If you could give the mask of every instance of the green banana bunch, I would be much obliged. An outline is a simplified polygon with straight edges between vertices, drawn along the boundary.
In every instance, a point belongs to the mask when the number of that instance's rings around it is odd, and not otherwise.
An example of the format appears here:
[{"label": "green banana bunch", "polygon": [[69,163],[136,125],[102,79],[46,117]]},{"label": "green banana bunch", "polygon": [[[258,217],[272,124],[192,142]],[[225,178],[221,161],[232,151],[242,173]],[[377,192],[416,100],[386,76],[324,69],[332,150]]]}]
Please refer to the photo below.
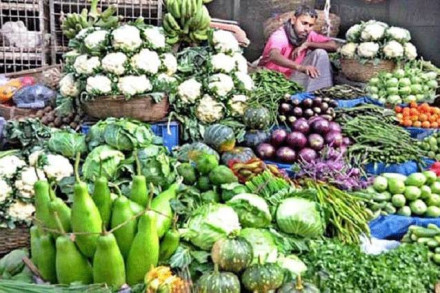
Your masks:
[{"label": "green banana bunch", "polygon": [[211,2],[213,0],[167,0],[166,5],[167,12],[165,15],[163,21],[163,27],[167,37],[167,43],[172,45],[180,41],[184,41],[190,43],[200,43],[208,38],[207,34],[211,20],[208,9],[202,4]]},{"label": "green banana bunch", "polygon": [[88,15],[88,11],[85,7],[81,12],[80,14],[76,13],[71,13],[67,14],[64,20],[62,20],[61,27],[63,33],[66,37],[70,39],[75,37],[77,33],[83,29],[91,26],[91,25],[88,20],[87,15]]}]

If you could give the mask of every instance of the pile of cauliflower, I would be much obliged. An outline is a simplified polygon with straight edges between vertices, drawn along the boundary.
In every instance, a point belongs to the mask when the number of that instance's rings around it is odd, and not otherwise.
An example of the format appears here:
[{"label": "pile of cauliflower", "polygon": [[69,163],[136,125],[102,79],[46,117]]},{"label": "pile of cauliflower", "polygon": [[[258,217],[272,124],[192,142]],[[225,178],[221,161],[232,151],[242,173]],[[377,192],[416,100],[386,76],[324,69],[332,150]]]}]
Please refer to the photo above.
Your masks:
[{"label": "pile of cauliflower", "polygon": [[354,25],[347,31],[346,35],[347,43],[340,48],[340,53],[343,57],[348,58],[373,59],[407,60],[414,60],[417,56],[417,48],[410,42],[411,38],[410,32],[403,28],[391,26],[385,23],[373,20],[367,22]]},{"label": "pile of cauliflower", "polygon": [[77,35],[70,45],[74,50],[65,54],[66,68],[66,73],[60,82],[60,94],[65,97],[78,97],[81,93],[85,93],[89,96],[120,95],[127,97],[161,91],[172,83],[176,83],[177,60],[166,44],[165,35],[160,27],[131,24],[124,24],[114,29],[108,30],[95,27],[83,29]]},{"label": "pile of cauliflower", "polygon": [[179,111],[185,112],[189,108],[195,109],[195,116],[202,124],[211,124],[228,117],[237,117],[243,115],[250,93],[254,87],[254,83],[247,71],[248,66],[237,41],[233,34],[227,31],[218,30],[213,32],[212,38],[210,42],[210,48],[212,52],[209,59],[209,69],[206,74],[202,76],[192,77],[180,83],[177,89],[177,103],[176,110],[180,115]]},{"label": "pile of cauliflower", "polygon": [[[40,150],[31,154],[28,159],[29,163],[15,155],[10,155],[0,158],[0,227],[12,227],[16,224],[30,224],[35,208],[33,204],[35,182],[39,180],[53,180],[57,182],[61,181],[65,177],[73,176],[73,167],[69,160],[59,155],[43,154]],[[44,163],[37,165],[38,158],[43,155],[45,156]]]}]

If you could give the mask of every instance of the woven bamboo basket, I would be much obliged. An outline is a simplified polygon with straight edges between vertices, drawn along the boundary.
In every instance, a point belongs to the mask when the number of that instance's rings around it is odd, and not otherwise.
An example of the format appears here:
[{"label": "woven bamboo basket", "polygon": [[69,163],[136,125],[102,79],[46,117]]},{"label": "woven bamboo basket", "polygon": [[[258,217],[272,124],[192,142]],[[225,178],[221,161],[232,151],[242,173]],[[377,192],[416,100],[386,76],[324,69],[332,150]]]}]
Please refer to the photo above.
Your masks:
[{"label": "woven bamboo basket", "polygon": [[0,104],[0,117],[2,117],[6,120],[13,120],[18,119],[23,117],[27,117],[31,115],[36,113],[39,109],[24,109],[13,106],[2,104]]},{"label": "woven bamboo basket", "polygon": [[153,99],[149,96],[135,97],[127,100],[122,96],[116,96],[112,97],[108,96],[103,96],[90,101],[88,101],[83,104],[83,108],[87,115],[96,118],[102,119],[110,117],[122,118],[123,117],[131,118],[147,122],[154,122],[165,118],[168,113],[169,105],[168,97],[164,97],[159,103],[155,103]]},{"label": "woven bamboo basket", "polygon": [[52,65],[50,66],[45,66],[38,68],[27,70],[11,73],[5,74],[6,77],[11,79],[16,78],[27,76],[31,76],[35,79],[37,83],[43,84],[53,89],[57,90],[62,74],[62,69],[61,65]]},{"label": "woven bamboo basket", "polygon": [[[270,18],[264,22],[263,27],[263,32],[266,39],[268,39],[272,33],[282,26],[286,21],[294,16],[294,11],[283,13],[274,17]],[[341,22],[341,18],[335,14],[331,13],[330,12],[329,16],[331,27],[329,37],[336,37],[339,33]],[[317,32],[321,34],[327,35],[327,30],[324,13],[322,10],[317,10],[318,18],[313,29]]]},{"label": "woven bamboo basket", "polygon": [[0,257],[16,249],[25,247],[29,247],[30,239],[29,228],[25,227],[17,227],[14,229],[0,228]]},{"label": "woven bamboo basket", "polygon": [[364,64],[359,61],[355,59],[341,59],[340,62],[342,71],[347,78],[353,81],[362,82],[368,82],[372,78],[382,71],[391,72],[395,70],[397,65],[394,61],[388,60],[381,60],[377,65],[370,61]]}]

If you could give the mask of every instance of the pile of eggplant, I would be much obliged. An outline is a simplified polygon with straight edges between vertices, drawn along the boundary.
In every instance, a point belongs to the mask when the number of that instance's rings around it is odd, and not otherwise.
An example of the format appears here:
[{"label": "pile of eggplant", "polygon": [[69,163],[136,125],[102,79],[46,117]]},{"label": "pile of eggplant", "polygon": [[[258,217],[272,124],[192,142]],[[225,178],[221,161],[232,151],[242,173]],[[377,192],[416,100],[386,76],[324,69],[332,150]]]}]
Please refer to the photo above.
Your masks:
[{"label": "pile of eggplant", "polygon": [[308,119],[314,116],[320,116],[324,118],[329,121],[332,121],[335,117],[335,109],[337,106],[337,102],[327,97],[321,98],[322,97],[317,97],[313,99],[307,98],[302,100],[295,98],[291,99],[290,97],[282,102],[281,103],[279,109],[279,121],[288,125],[292,127],[293,125],[298,119],[303,118]]}]

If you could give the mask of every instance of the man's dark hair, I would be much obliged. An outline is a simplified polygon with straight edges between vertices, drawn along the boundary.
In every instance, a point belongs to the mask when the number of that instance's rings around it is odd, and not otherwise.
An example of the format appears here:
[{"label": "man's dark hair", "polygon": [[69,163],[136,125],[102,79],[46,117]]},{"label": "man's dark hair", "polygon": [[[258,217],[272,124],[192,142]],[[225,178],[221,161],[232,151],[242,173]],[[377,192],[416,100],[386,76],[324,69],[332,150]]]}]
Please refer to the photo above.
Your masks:
[{"label": "man's dark hair", "polygon": [[317,18],[318,16],[316,10],[305,5],[303,5],[301,6],[295,10],[294,15],[295,17],[299,17],[304,15],[309,16],[313,18]]}]

